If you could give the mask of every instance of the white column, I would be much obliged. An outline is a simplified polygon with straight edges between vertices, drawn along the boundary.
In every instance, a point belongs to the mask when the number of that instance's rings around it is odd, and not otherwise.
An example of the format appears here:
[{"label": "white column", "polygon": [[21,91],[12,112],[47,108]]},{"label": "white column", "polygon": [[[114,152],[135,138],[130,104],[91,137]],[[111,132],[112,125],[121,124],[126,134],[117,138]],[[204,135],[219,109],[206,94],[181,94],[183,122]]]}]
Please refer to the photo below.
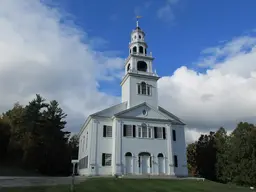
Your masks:
[{"label": "white column", "polygon": [[133,174],[137,174],[137,160],[136,155],[133,154],[132,159],[133,157],[132,164],[133,162],[132,166],[133,170],[132,168],[133,171]]},{"label": "white column", "polygon": [[116,155],[115,151],[116,139],[116,128],[117,124],[116,123],[116,119],[113,120],[112,131],[112,175],[115,175],[116,173],[116,165],[115,167],[116,163]]},{"label": "white column", "polygon": [[122,155],[123,157],[122,150],[122,129],[123,131],[122,121],[118,120],[116,121],[115,138],[115,145],[113,146],[115,149],[115,166],[116,168],[115,173],[119,175],[123,174],[123,159]]},{"label": "white column", "polygon": [[168,124],[166,128],[167,134],[167,151],[168,149],[167,156],[166,155],[167,159],[165,162],[166,174],[170,175],[174,175],[173,158],[172,140],[172,128],[171,124]]},{"label": "white column", "polygon": [[91,130],[91,138],[90,155],[90,166],[91,174],[93,175],[97,175],[99,171],[99,167],[97,159],[98,155],[98,127],[99,121],[97,120],[93,120]]}]

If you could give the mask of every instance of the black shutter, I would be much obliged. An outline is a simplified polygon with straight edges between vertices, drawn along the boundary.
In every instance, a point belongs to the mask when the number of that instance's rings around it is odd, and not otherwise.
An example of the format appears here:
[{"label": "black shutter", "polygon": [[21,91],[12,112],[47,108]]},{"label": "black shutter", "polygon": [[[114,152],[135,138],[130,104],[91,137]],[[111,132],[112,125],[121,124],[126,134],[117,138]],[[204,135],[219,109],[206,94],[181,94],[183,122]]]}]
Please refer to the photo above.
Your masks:
[{"label": "black shutter", "polygon": [[136,137],[136,127],[137,126],[133,125],[133,137]]},{"label": "black shutter", "polygon": [[126,129],[127,125],[124,125],[123,128],[123,135],[125,138],[126,134]]},{"label": "black shutter", "polygon": [[106,137],[106,125],[104,125],[103,128],[103,137]]},{"label": "black shutter", "polygon": [[138,94],[140,94],[140,84],[138,84]]},{"label": "black shutter", "polygon": [[177,155],[174,155],[174,166],[177,167],[178,167],[178,162]]},{"label": "black shutter", "polygon": [[105,166],[105,153],[102,153],[102,166]]},{"label": "black shutter", "polygon": [[172,129],[173,141],[176,141],[176,132],[177,131],[173,130]]},{"label": "black shutter", "polygon": [[150,167],[152,167],[152,157],[150,155]]},{"label": "black shutter", "polygon": [[138,162],[138,167],[140,167],[140,157],[139,155]]},{"label": "black shutter", "polygon": [[166,139],[166,130],[164,126],[163,129],[163,139]]},{"label": "black shutter", "polygon": [[154,127],[154,138],[157,138],[157,127]]}]

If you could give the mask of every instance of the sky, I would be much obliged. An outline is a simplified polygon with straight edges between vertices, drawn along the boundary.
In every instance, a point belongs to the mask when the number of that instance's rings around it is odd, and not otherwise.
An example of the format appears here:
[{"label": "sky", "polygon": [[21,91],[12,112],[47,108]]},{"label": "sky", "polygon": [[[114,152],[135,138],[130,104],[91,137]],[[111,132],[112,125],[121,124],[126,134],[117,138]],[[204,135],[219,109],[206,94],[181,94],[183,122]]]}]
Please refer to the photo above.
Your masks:
[{"label": "sky", "polygon": [[246,121],[256,123],[256,25],[255,0],[228,0],[224,1],[186,0],[133,0],[125,1],[111,0],[107,1],[99,0],[28,0],[24,1],[16,0],[0,0],[0,113],[12,107],[15,102],[25,104],[39,94],[48,100],[56,99],[68,115],[67,130],[74,132],[78,132],[88,115],[95,112],[120,102],[121,94],[120,83],[124,73],[124,61],[128,54],[128,46],[131,31],[135,28],[136,22],[135,15],[141,15],[140,26],[145,31],[147,43],[155,58],[153,67],[161,77],[158,83],[159,91],[159,104],[181,118],[186,124],[186,139],[188,143],[194,141],[203,133],[216,130],[222,126],[231,132],[239,121]]}]

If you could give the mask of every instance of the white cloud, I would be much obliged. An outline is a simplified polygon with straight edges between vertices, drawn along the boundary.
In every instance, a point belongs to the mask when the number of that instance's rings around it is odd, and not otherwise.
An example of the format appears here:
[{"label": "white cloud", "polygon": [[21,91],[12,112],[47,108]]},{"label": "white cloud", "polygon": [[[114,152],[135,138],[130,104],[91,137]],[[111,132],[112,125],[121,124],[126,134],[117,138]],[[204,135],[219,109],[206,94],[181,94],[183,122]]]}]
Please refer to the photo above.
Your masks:
[{"label": "white cloud", "polygon": [[222,45],[204,50],[199,64],[204,66],[209,64],[209,57],[211,61],[211,68],[207,69],[205,73],[199,73],[184,66],[177,69],[173,75],[164,77],[159,80],[159,90],[160,103],[179,116],[187,123],[188,127],[197,129],[197,131],[207,131],[217,129],[222,125],[230,131],[234,128],[239,121],[248,121],[256,124],[256,64],[256,37],[252,36],[245,37],[238,37]]},{"label": "white cloud", "polygon": [[166,0],[165,4],[157,10],[157,14],[158,18],[163,20],[166,21],[171,21],[175,19],[175,16],[173,12],[173,6],[179,2],[179,0]]},{"label": "white cloud", "polygon": [[[23,1],[15,0],[2,0],[0,3],[0,49],[1,54],[0,59],[0,110],[3,111],[12,106],[14,102],[19,101],[23,103],[34,97],[36,93],[40,93],[44,97],[48,99],[57,99],[65,109],[69,116],[69,125],[74,126],[83,119],[90,113],[119,101],[119,98],[114,97],[98,91],[99,80],[112,80],[120,77],[123,65],[123,59],[114,56],[110,57],[101,52],[94,51],[95,46],[106,42],[99,38],[92,40],[84,33],[80,30],[69,24],[63,23],[65,14],[61,14],[55,9],[50,8],[38,1],[30,0]],[[80,127],[75,127],[76,131]]]},{"label": "white cloud", "polygon": [[[32,0],[21,1],[17,0],[1,0],[0,5],[0,91],[0,111],[8,110],[17,100],[24,104],[38,92],[47,99],[57,99],[68,113],[70,129],[78,131],[79,127],[88,114],[118,102],[120,98],[112,96],[98,90],[100,80],[112,81],[120,78],[123,72],[123,59],[115,56],[110,49],[107,53],[95,51],[98,45],[107,44],[99,37],[92,40],[83,32],[74,26],[66,23],[61,23],[63,14],[36,1]],[[199,73],[184,66],[177,69],[172,75],[164,77],[159,80],[159,96],[160,104],[183,119],[190,129],[186,131],[186,138],[189,143],[201,134],[223,126],[229,130],[233,129],[237,121],[243,120],[255,122],[256,94],[256,36],[245,36],[236,38],[219,46],[207,49],[202,52],[202,58],[198,61],[198,65],[211,67],[204,73]]]}]

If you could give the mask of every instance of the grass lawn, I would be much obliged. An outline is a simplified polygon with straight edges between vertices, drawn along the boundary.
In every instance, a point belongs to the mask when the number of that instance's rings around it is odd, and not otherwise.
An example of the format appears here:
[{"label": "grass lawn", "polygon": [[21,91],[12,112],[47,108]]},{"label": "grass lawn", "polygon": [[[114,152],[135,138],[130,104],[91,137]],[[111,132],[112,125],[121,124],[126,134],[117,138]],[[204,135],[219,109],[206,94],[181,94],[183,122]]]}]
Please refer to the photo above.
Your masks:
[{"label": "grass lawn", "polygon": [[[75,186],[76,192],[240,192],[253,191],[248,188],[245,188],[228,185],[221,184],[208,181],[179,180],[174,180],[138,179],[137,180],[133,179],[117,179],[117,180],[110,178],[106,179],[98,178],[96,179],[90,179],[82,183]],[[70,192],[70,186],[60,185],[61,186],[39,187],[35,187],[13,188],[6,188],[0,189],[0,192]]]}]

